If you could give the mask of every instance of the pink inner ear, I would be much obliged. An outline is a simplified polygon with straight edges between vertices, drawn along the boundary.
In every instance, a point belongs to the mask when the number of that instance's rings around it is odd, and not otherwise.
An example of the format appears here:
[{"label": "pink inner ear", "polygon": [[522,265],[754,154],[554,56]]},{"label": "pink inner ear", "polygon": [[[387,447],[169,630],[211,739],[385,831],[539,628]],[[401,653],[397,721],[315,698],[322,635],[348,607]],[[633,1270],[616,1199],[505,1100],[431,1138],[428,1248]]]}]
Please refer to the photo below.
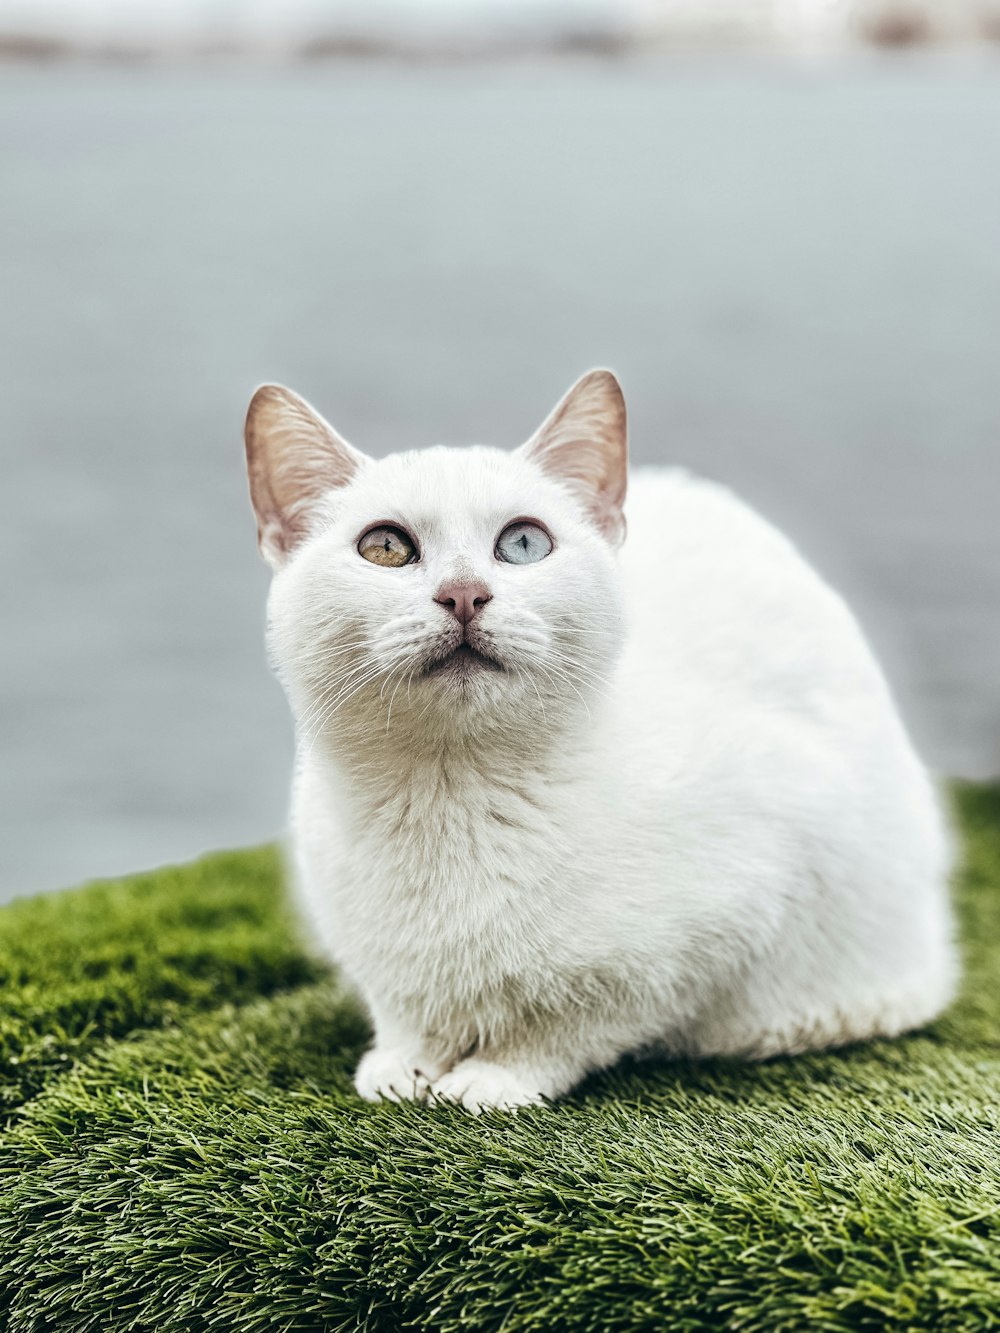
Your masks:
[{"label": "pink inner ear", "polygon": [[610,371],[592,371],[575,384],[524,448],[526,453],[553,478],[562,482],[582,501],[591,517],[606,539],[617,546],[625,537],[623,506],[627,485],[627,417],[624,399],[616,377]]},{"label": "pink inner ear", "polygon": [[322,495],[350,481],[365,458],[334,431],[302,398],[281,386],[265,384],[253,395],[246,418],[245,439],[251,495],[258,522],[258,534],[262,552],[272,564],[280,564],[308,533],[312,510]]}]

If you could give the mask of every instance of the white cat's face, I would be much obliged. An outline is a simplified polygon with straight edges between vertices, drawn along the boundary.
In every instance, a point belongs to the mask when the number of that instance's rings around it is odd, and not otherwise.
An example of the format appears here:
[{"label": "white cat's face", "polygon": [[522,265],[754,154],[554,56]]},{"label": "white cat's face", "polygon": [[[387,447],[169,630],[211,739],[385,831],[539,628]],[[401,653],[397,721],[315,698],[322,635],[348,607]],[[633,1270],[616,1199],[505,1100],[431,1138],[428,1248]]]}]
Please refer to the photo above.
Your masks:
[{"label": "white cat's face", "polygon": [[432,735],[468,734],[489,726],[522,733],[587,707],[600,691],[621,644],[621,610],[615,557],[624,491],[624,413],[614,377],[599,371],[576,387],[529,444],[511,454],[488,448],[435,448],[372,460],[353,451],[299,401],[276,389],[247,424],[252,486],[264,553],[276,568],[269,607],[269,640],[273,660],[290,698],[302,738],[399,734],[415,727]]}]

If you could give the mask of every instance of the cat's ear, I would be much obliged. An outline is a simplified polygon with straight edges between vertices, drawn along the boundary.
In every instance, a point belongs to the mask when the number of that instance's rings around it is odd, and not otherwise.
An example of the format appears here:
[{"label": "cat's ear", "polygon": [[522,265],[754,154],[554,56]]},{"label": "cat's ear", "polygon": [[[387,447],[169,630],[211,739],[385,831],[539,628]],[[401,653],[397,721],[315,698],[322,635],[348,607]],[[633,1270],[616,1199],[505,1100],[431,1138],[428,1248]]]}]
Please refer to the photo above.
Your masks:
[{"label": "cat's ear", "polygon": [[620,545],[626,535],[623,508],[627,483],[627,419],[624,397],[616,376],[608,370],[599,369],[588,372],[570,389],[536,433],[520,450],[555,479],[562,482],[577,495],[604,536],[613,545]]},{"label": "cat's ear", "polygon": [[275,568],[280,567],[309,532],[312,511],[317,501],[327,492],[348,483],[367,458],[342,439],[330,425],[299,396],[280,385],[264,385],[257,389],[250,403],[245,424],[245,440],[250,492],[257,518],[260,553]]}]

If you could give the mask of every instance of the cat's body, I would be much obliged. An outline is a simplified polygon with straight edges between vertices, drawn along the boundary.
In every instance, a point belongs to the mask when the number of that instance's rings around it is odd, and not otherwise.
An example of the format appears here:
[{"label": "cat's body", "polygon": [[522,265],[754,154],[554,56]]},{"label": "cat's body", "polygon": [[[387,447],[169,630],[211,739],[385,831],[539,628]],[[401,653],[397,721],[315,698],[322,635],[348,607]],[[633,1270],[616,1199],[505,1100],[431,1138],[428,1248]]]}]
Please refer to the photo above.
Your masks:
[{"label": "cat's body", "polygon": [[[377,1041],[357,1073],[364,1096],[436,1093],[471,1105],[514,1105],[567,1091],[586,1073],[637,1049],[759,1057],[901,1031],[929,1020],[948,1000],[953,983],[946,832],[929,782],[902,729],[881,674],[849,612],[777,532],[720,488],[671,471],[650,471],[631,478],[627,537],[614,569],[621,494],[612,467],[596,478],[601,503],[583,501],[579,468],[558,476],[579,434],[590,432],[608,386],[588,376],[583,413],[570,395],[524,452],[434,450],[360,467],[315,509],[313,536],[281,566],[272,597],[272,647],[301,729],[292,815],[299,888],[318,941],[357,984],[372,1013]],[[436,664],[453,597],[440,602],[440,581],[486,594],[461,630],[504,665]],[[420,560],[408,567],[368,570],[354,548],[365,521],[398,521],[420,545]],[[494,535],[528,514],[542,523],[555,548],[526,566],[499,561]],[[367,597],[388,595],[390,579],[405,600],[364,610]],[[335,672],[364,643],[353,677]],[[347,576],[336,599],[317,591]]]}]

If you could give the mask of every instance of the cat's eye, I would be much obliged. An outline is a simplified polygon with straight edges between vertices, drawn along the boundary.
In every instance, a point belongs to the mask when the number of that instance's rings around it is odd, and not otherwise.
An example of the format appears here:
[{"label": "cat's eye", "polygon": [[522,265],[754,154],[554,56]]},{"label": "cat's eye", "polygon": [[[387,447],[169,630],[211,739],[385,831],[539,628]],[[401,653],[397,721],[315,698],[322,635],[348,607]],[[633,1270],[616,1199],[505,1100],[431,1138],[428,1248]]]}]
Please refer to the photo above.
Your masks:
[{"label": "cat's eye", "polygon": [[553,548],[552,539],[544,529],[537,524],[525,521],[519,521],[510,525],[501,532],[497,540],[495,551],[497,558],[507,563],[526,564],[538,562],[550,554]]},{"label": "cat's eye", "polygon": [[365,533],[358,542],[358,553],[371,563],[386,567],[400,567],[410,563],[418,556],[415,544],[405,531],[395,526],[383,525],[372,529]]}]

